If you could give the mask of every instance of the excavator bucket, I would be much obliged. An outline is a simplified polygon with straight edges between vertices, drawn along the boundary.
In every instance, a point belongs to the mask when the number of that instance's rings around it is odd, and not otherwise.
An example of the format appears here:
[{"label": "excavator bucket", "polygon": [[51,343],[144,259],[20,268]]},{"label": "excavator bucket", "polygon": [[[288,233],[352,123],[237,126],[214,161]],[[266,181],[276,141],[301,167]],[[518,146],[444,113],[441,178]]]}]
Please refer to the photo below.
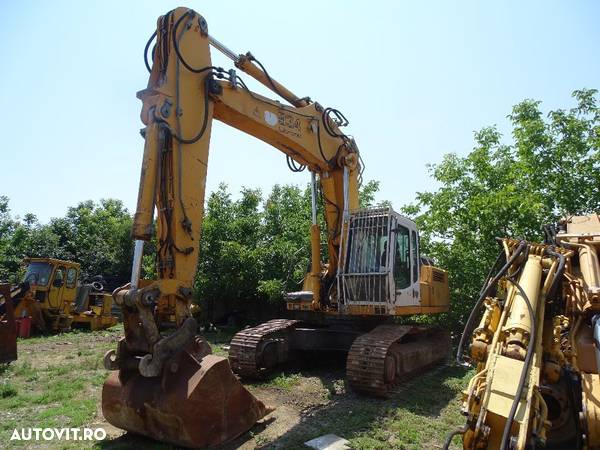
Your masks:
[{"label": "excavator bucket", "polygon": [[17,339],[16,326],[12,301],[11,294],[10,285],[6,284],[0,284],[0,297],[3,298],[3,302],[0,302],[2,307],[0,317],[0,363],[8,363],[17,359]]},{"label": "excavator bucket", "polygon": [[208,354],[199,360],[184,351],[180,353],[178,360],[167,365],[160,377],[143,377],[136,371],[113,371],[103,386],[102,407],[104,416],[111,424],[130,432],[144,435],[160,441],[191,448],[211,448],[229,441],[249,430],[256,422],[272,411],[245,389],[233,373],[226,358]]}]

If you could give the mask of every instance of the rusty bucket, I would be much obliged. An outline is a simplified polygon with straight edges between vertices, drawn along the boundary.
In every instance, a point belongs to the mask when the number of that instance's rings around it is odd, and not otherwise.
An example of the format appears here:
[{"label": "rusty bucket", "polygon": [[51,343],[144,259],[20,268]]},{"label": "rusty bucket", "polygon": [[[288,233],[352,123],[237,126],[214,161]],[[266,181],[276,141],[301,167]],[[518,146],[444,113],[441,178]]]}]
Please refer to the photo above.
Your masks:
[{"label": "rusty bucket", "polygon": [[0,296],[2,296],[4,300],[1,306],[3,307],[0,311],[0,363],[8,363],[17,359],[17,333],[11,294],[10,284],[0,284]]},{"label": "rusty bucket", "polygon": [[165,367],[161,377],[143,377],[136,371],[112,371],[102,389],[102,410],[107,421],[115,426],[133,433],[141,434],[157,440],[191,448],[210,448],[227,442],[246,432],[259,420],[272,411],[242,386],[231,370],[227,358],[207,354],[200,361],[183,350],[176,360]]}]

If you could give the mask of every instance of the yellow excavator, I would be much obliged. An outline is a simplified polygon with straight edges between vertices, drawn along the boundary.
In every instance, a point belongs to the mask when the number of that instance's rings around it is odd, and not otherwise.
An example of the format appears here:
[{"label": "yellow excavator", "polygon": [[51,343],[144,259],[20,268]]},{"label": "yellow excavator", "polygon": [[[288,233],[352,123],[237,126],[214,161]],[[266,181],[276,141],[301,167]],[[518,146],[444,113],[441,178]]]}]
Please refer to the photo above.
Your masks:
[{"label": "yellow excavator", "polygon": [[[358,188],[363,165],[355,140],[340,130],[349,122],[339,110],[326,108],[306,97],[300,98],[270,76],[265,67],[250,53],[237,55],[209,34],[207,20],[193,10],[178,8],[160,17],[144,52],[147,56],[153,41],[152,64],[145,60],[150,74],[147,88],[137,93],[142,102],[143,135],[145,142],[137,203],[132,232],[135,242],[131,281],[112,294],[123,311],[125,335],[116,348],[105,355],[104,364],[111,372],[102,389],[102,408],[105,418],[116,427],[185,447],[211,447],[225,443],[248,430],[270,410],[244,388],[232,370],[244,377],[258,377],[303,350],[347,350],[347,374],[350,385],[358,391],[383,397],[401,379],[445,359],[450,349],[449,333],[431,327],[395,324],[394,318],[414,314],[434,314],[449,310],[448,274],[420,255],[417,225],[388,208],[359,209]],[[307,168],[311,173],[312,203],[311,266],[302,290],[287,295],[288,318],[276,319],[241,332],[232,339],[229,359],[212,355],[191,314],[192,288],[198,261],[211,128],[213,118],[260,139],[285,154],[289,168],[296,172]],[[157,280],[139,279],[144,242],[157,237]],[[281,100],[271,99],[250,90],[237,71],[243,72],[271,89]],[[236,69],[226,70],[212,65],[210,47],[232,59]],[[320,231],[317,219],[319,208],[326,218],[327,261],[321,261]]]},{"label": "yellow excavator", "polygon": [[[477,367],[464,394],[463,412],[467,419],[464,427],[449,436],[446,449],[454,435],[461,434],[464,449],[600,449],[600,267],[598,257],[600,242],[600,219],[597,214],[567,217],[556,226],[545,227],[546,242],[541,244],[505,238],[500,240],[502,250],[482,289],[478,300],[467,322],[457,353],[459,363],[464,357]],[[471,346],[467,356],[463,354],[468,340]]]}]

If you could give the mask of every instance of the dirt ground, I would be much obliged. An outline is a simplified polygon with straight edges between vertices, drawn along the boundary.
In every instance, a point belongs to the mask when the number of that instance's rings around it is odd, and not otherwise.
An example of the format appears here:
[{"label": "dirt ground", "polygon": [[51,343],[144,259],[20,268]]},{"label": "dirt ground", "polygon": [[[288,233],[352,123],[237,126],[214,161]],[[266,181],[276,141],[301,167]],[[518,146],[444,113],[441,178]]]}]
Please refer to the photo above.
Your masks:
[{"label": "dirt ground", "polygon": [[[463,368],[441,366],[399,386],[390,399],[382,400],[358,396],[348,389],[344,381],[344,356],[333,354],[307,356],[302,362],[278,372],[259,383],[243,383],[253,394],[275,410],[248,432],[221,449],[274,449],[305,448],[303,442],[332,432],[349,440],[354,449],[386,448],[441,448],[446,434],[462,424],[459,397],[469,375]],[[107,423],[102,416],[100,408],[101,387],[107,373],[102,366],[101,358],[105,351],[116,346],[123,329],[117,329],[92,333],[81,332],[19,341],[19,360],[0,371],[0,386],[10,386],[9,395],[0,395],[0,441],[6,442],[13,428],[40,426],[76,426],[103,427],[107,433],[107,440],[86,444],[86,448],[117,449],[143,448],[168,449],[173,447],[126,433]],[[9,448],[81,448],[82,444],[15,442],[10,441]],[[208,334],[214,353],[225,355],[230,334]],[[48,396],[48,389],[56,394]]]}]

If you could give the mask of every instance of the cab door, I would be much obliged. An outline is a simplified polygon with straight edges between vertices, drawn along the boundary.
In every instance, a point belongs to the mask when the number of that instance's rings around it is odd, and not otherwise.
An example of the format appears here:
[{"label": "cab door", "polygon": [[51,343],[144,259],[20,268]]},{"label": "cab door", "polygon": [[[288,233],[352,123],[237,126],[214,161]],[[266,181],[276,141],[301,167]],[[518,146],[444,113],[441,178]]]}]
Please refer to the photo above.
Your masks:
[{"label": "cab door", "polygon": [[66,268],[63,266],[58,266],[54,272],[51,283],[49,291],[48,298],[49,307],[53,309],[61,309],[63,299],[63,295],[65,286],[66,272]]},{"label": "cab door", "polygon": [[393,275],[395,287],[395,302],[396,306],[418,306],[420,302],[419,268],[417,231],[414,222],[400,216],[397,219],[397,223],[394,234],[394,258]]}]

